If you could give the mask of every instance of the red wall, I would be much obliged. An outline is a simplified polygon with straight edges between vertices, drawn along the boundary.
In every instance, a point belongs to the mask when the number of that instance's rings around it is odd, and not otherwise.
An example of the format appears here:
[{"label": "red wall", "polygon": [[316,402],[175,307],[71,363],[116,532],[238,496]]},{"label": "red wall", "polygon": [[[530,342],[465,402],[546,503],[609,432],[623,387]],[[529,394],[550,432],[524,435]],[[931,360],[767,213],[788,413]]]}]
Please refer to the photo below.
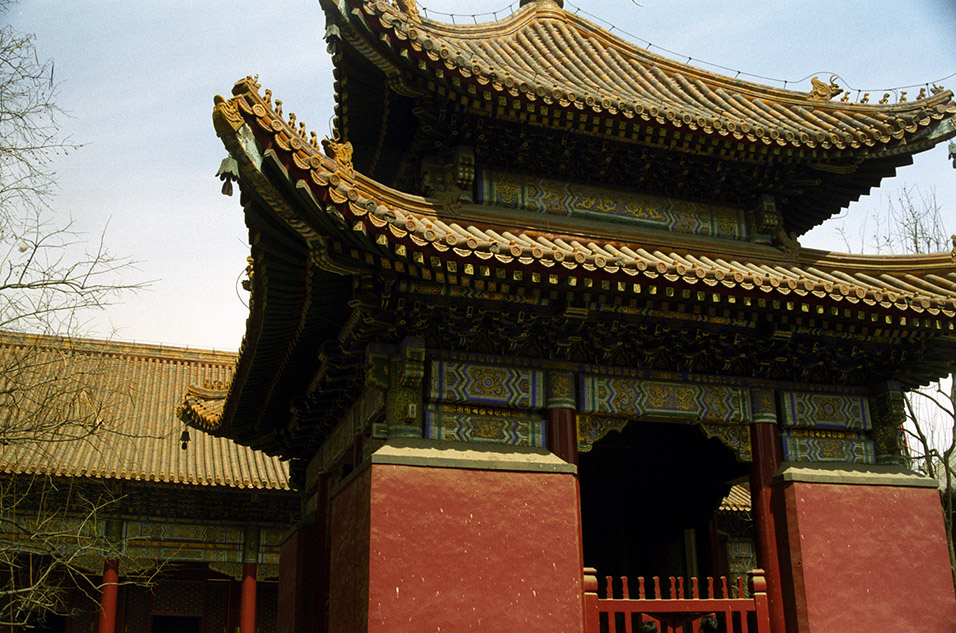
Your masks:
[{"label": "red wall", "polygon": [[934,488],[790,482],[784,489],[791,569],[794,583],[795,605],[790,614],[791,624],[795,619],[800,633],[871,633],[875,631],[956,631],[956,604],[938,493]]},{"label": "red wall", "polygon": [[[355,583],[361,583],[361,539],[368,538],[367,631],[378,633],[476,631],[487,633],[582,632],[582,562],[577,479],[569,474],[493,471],[375,464],[333,500],[333,558],[333,586],[333,611],[345,606],[335,604],[336,596],[362,596]],[[367,484],[370,510],[368,532],[364,532],[359,501]],[[364,631],[357,620],[350,620],[342,612],[333,631]],[[349,550],[356,565],[354,579],[335,577],[347,562]],[[344,518],[347,512],[358,519],[353,530],[346,530],[345,521],[337,521],[336,514]],[[354,601],[352,608],[361,620],[361,606]]]},{"label": "red wall", "polygon": [[369,495],[371,470],[366,470],[355,478],[332,499],[331,506],[330,582],[329,605],[329,633],[360,633],[365,631],[368,617],[369,541],[369,524],[370,512]]}]

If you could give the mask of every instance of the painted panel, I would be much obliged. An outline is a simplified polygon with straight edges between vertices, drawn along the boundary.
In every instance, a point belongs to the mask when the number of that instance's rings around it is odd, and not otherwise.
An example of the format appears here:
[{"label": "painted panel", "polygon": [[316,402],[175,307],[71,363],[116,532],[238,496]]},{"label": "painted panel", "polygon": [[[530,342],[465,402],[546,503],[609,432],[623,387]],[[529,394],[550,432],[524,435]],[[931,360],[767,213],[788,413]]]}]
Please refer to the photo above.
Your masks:
[{"label": "painted panel", "polygon": [[587,452],[591,450],[592,445],[612,431],[621,432],[628,422],[628,418],[589,414],[579,414],[577,418],[578,452]]},{"label": "painted panel", "polygon": [[745,213],[739,209],[666,198],[555,180],[483,170],[479,175],[478,192],[480,203],[490,205],[524,209],[539,213],[625,222],[651,228],[689,234],[739,240],[747,239]]},{"label": "painted panel", "polygon": [[747,573],[752,570],[758,568],[756,557],[755,545],[752,539],[730,538],[727,542],[729,573],[730,577],[746,577]]},{"label": "painted panel", "polygon": [[497,409],[479,406],[452,404],[440,404],[426,406],[425,419],[425,437],[438,440],[504,444],[508,445],[541,447],[545,446],[545,422],[541,415],[525,411]]},{"label": "painted panel", "polygon": [[822,428],[860,430],[870,430],[872,426],[868,402],[865,397],[853,395],[806,392],[779,392],[782,427]]},{"label": "painted panel", "polygon": [[793,429],[782,431],[781,436],[784,461],[805,462],[840,462],[866,464],[872,464],[876,462],[873,442],[864,434],[813,430]]},{"label": "painted panel", "polygon": [[[632,418],[593,414],[581,414],[577,416],[578,452],[589,452],[594,444],[612,431],[621,432]],[[737,453],[737,457],[740,461],[747,462],[752,461],[752,454],[750,434],[750,426],[743,424],[708,424],[700,423],[700,427],[707,436],[719,439],[723,444]]]},{"label": "painted panel", "polygon": [[[155,560],[188,560],[218,563],[225,573],[238,577],[242,559],[243,528],[238,526],[209,525],[152,521],[125,521],[126,539],[124,547],[124,555],[129,558]],[[256,561],[262,565],[278,565],[279,545],[284,533],[284,528],[263,528],[260,532],[260,546]]]},{"label": "painted panel", "polygon": [[578,409],[582,412],[622,416],[648,416],[720,423],[747,423],[750,419],[750,398],[746,388],[732,386],[710,385],[611,377],[583,376],[581,380],[582,406]]},{"label": "painted panel", "polygon": [[544,372],[527,368],[504,367],[447,361],[432,361],[431,366],[428,397],[430,401],[473,404],[523,409],[538,409],[544,407],[545,390],[544,386],[545,376]]}]

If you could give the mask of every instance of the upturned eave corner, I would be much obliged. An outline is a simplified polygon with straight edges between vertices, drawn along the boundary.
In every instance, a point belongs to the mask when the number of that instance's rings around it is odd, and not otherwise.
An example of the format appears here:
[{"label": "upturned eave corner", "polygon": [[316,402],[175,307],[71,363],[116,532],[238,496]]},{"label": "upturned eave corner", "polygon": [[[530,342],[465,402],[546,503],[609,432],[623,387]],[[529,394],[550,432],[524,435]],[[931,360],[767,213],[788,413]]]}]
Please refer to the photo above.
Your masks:
[{"label": "upturned eave corner", "polygon": [[192,385],[187,388],[182,401],[176,410],[177,417],[188,426],[215,436],[223,436],[222,419],[222,405],[228,391],[221,389],[210,389]]}]

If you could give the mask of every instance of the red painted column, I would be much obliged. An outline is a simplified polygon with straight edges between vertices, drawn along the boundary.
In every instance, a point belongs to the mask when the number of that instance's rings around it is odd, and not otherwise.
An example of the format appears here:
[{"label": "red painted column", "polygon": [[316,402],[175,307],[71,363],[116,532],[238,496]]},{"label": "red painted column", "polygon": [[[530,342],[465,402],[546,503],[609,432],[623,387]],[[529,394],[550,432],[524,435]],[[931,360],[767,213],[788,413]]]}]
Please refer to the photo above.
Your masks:
[{"label": "red painted column", "polygon": [[114,633],[116,626],[116,617],[118,597],[118,574],[119,562],[117,558],[109,558],[105,560],[102,585],[101,607],[97,633]]},{"label": "red painted column", "polygon": [[240,606],[240,618],[239,633],[254,633],[255,629],[256,603],[256,585],[257,563],[253,562],[247,562],[243,564],[243,575]]},{"label": "red painted column", "polygon": [[568,463],[577,465],[578,461],[576,421],[576,413],[573,409],[563,408],[553,408],[546,411],[547,446],[550,451]]},{"label": "red painted column", "polygon": [[550,372],[548,376],[546,410],[546,424],[547,448],[553,453],[570,464],[578,465],[576,407],[574,395],[574,374],[567,372]]},{"label": "red painted column", "polygon": [[774,633],[785,633],[786,627],[780,564],[776,535],[776,523],[772,503],[772,487],[773,479],[781,463],[780,446],[777,427],[776,404],[773,390],[753,389],[751,393],[753,420],[751,427],[751,446],[753,458],[750,477],[751,496],[758,564],[765,572],[771,624]]}]

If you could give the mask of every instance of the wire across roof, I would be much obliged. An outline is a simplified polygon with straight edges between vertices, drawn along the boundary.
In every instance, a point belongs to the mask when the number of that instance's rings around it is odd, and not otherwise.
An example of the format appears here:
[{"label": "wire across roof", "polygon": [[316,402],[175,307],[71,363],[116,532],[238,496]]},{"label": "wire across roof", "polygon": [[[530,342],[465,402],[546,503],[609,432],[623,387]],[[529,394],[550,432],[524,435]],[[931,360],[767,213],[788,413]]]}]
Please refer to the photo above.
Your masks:
[{"label": "wire across roof", "polygon": [[351,0],[337,7],[354,9],[348,18],[375,32],[399,58],[418,60],[417,67],[443,81],[453,76],[458,83],[472,84],[508,97],[610,117],[621,117],[691,130],[701,134],[770,146],[829,150],[862,149],[872,155],[912,141],[945,119],[951,123],[939,134],[951,137],[956,131],[951,121],[956,111],[951,91],[943,90],[916,100],[897,103],[857,103],[830,99],[841,90],[818,79],[812,92],[783,90],[712,73],[656,55],[550,3],[529,3],[502,21],[475,25],[452,25],[408,15],[388,2]]}]

